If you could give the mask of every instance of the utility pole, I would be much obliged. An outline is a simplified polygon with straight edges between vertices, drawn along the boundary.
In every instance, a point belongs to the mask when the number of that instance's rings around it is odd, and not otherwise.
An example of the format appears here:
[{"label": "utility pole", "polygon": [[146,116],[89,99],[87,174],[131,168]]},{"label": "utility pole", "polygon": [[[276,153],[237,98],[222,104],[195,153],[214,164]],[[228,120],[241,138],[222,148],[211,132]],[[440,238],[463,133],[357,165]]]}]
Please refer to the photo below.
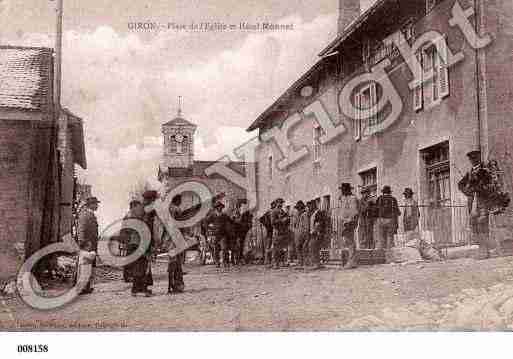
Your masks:
[{"label": "utility pole", "polygon": [[55,51],[55,74],[54,72],[55,80],[54,89],[55,93],[54,94],[56,109],[56,115],[58,116],[60,112],[61,100],[61,90],[62,72],[61,68],[62,64],[62,35],[63,13],[63,0],[57,0],[56,17],[56,28]]}]

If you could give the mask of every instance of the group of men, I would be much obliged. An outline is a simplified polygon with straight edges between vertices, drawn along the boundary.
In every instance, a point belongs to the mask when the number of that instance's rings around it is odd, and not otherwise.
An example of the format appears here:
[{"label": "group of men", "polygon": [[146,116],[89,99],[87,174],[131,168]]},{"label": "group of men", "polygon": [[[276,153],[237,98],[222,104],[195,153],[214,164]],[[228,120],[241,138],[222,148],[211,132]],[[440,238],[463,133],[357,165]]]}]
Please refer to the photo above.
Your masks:
[{"label": "group of men", "polygon": [[259,220],[266,230],[265,240],[263,246],[263,252],[264,263],[270,268],[277,269],[283,265],[288,266],[295,256],[299,264],[297,268],[303,268],[305,265],[314,269],[320,268],[320,260],[319,251],[326,232],[328,220],[328,215],[326,211],[321,209],[319,201],[310,201],[306,204],[302,201],[298,201],[294,207],[294,211],[291,211],[290,206],[284,207],[285,202],[283,198],[278,198],[271,202],[271,207]]},{"label": "group of men", "polygon": [[[332,216],[328,213],[326,202],[321,206],[320,200],[313,200],[306,203],[299,199],[292,210],[281,197],[271,202],[271,208],[258,220],[266,230],[263,246],[263,261],[271,268],[276,269],[283,265],[287,266],[295,259],[299,268],[320,269],[320,247],[332,233],[331,228],[336,227],[337,241],[348,252],[344,268],[351,269],[357,266],[355,234],[357,229],[361,247],[382,250],[390,249],[394,244],[394,236],[398,228],[398,218],[402,213],[389,185],[382,186],[381,195],[374,200],[365,192],[359,200],[353,193],[353,186],[345,181],[339,186],[340,192],[339,203]],[[224,211],[225,206],[222,201],[223,193],[212,198],[212,208],[201,224],[203,237],[211,239],[210,246],[217,266],[226,268],[233,264],[243,264],[246,235],[252,226],[253,217],[244,200],[239,201],[231,216]],[[489,168],[482,163],[480,151],[472,151],[467,154],[472,167],[458,183],[459,190],[467,196],[470,223],[473,235],[480,247],[480,258],[489,258],[489,209],[495,182]],[[124,279],[132,282],[132,295],[143,294],[151,297],[153,281],[151,269],[151,260],[157,246],[162,250],[162,243],[173,243],[154,211],[148,213],[143,209],[158,198],[158,191],[145,191],[142,201],[134,200],[130,202],[130,208],[124,220],[138,219],[146,223],[151,233],[150,245],[143,255],[124,269]],[[95,214],[100,202],[96,197],[89,197],[80,215],[78,226],[78,241],[80,248],[79,265],[92,263],[95,268],[95,256],[98,246],[98,225]],[[420,213],[417,202],[413,199],[414,191],[410,188],[404,188],[404,198],[403,229],[405,233],[418,231]],[[169,275],[168,294],[184,291],[183,270],[184,255],[169,257],[168,271]],[[126,256],[134,253],[140,245],[139,235],[127,226],[119,233],[126,250]],[[181,209],[182,195],[177,195],[171,200],[170,213],[174,219],[180,220],[183,213]],[[81,294],[87,294],[93,291],[91,277]],[[509,194],[507,200],[500,203],[503,208],[509,206]],[[334,217],[339,223],[331,223]]]},{"label": "group of men", "polygon": [[[151,296],[152,292],[150,288],[153,284],[153,278],[151,268],[152,259],[156,253],[156,248],[160,249],[171,243],[170,237],[165,228],[156,215],[155,210],[148,212],[145,211],[145,207],[153,203],[158,197],[158,191],[150,190],[143,193],[143,201],[136,200],[132,200],[129,206],[130,208],[123,220],[137,219],[141,220],[147,225],[151,235],[149,245],[143,255],[134,262],[125,267],[123,273],[124,280],[132,283],[131,294],[135,296],[141,293],[147,296]],[[168,261],[168,294],[182,293],[185,287],[183,277],[183,272],[182,265],[184,260],[183,253],[176,256],[169,256]],[[140,245],[141,238],[136,231],[128,225],[121,228],[120,235],[120,242],[124,244],[126,248],[126,255],[130,255],[134,253]],[[182,213],[181,207],[182,195],[177,195],[172,198],[169,210],[172,217],[176,220],[180,220]]]},{"label": "group of men", "polygon": [[[357,267],[355,234],[357,227],[364,228],[371,227],[374,232],[375,242],[372,247],[378,249],[390,249],[393,245],[393,239],[398,227],[398,218],[401,214],[397,200],[392,194],[390,186],[384,186],[381,195],[374,202],[365,196],[360,201],[352,192],[353,188],[350,183],[344,182],[339,186],[340,194],[338,206],[333,209],[333,216],[327,211],[327,203],[321,204],[321,199],[309,201],[306,205],[301,199],[296,203],[293,211],[283,209],[284,201],[281,197],[271,202],[271,209],[260,218],[260,222],[266,229],[267,234],[264,246],[264,261],[270,268],[278,268],[286,257],[285,265],[290,265],[295,256],[299,269],[307,267],[313,269],[321,268],[320,261],[320,249],[334,232],[337,236],[336,241],[347,250],[347,258],[343,268],[350,269]],[[403,218],[409,229],[418,225],[418,206],[412,198],[414,192],[408,187],[404,192],[409,208]],[[336,226],[337,231],[331,231]],[[282,255],[285,250],[287,255]]]},{"label": "group of men", "polygon": [[217,267],[229,268],[232,265],[241,265],[245,263],[246,259],[244,255],[245,241],[246,236],[252,225],[253,216],[247,208],[247,200],[239,200],[231,216],[224,211],[225,206],[222,200],[225,196],[223,192],[212,198],[212,207],[201,225],[203,235],[206,240],[205,246],[212,253],[214,262]]}]

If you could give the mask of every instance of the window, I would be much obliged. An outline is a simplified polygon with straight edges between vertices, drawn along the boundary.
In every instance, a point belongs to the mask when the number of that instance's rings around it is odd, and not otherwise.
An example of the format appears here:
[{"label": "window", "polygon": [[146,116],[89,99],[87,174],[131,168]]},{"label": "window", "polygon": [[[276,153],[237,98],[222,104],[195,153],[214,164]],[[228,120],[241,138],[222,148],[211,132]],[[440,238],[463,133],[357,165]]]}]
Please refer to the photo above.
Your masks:
[{"label": "window", "polygon": [[314,162],[320,161],[320,159],[322,155],[322,145],[320,141],[320,139],[322,135],[322,128],[318,125],[314,127],[313,132],[313,158]]},{"label": "window", "polygon": [[188,153],[190,148],[190,144],[189,141],[188,136],[184,136],[183,138],[182,145],[182,149],[184,153]]},{"label": "window", "polygon": [[399,50],[396,45],[396,43],[401,44],[404,40],[411,44],[413,42],[415,35],[415,28],[413,20],[411,18],[398,30],[388,36],[381,41],[374,39],[367,39],[364,43],[362,49],[362,55],[364,63],[368,66],[372,66],[387,58],[392,59],[398,57],[400,54]]},{"label": "window", "polygon": [[384,119],[381,115],[373,109],[374,106],[377,102],[377,88],[376,83],[372,83],[367,86],[363,87],[355,96],[354,100],[356,109],[354,128],[354,137],[357,141],[361,138],[362,134],[372,134],[373,127],[379,124]]},{"label": "window", "polygon": [[424,59],[424,75],[428,76],[429,74],[433,78],[425,84],[430,87],[431,102],[436,102],[439,98],[439,58],[435,44],[425,48],[423,53]]},{"label": "window", "polygon": [[428,197],[431,203],[437,205],[450,204],[451,199],[450,186],[450,170],[449,147],[448,141],[429,148],[423,151],[423,156],[426,168],[426,175],[428,186]]},{"label": "window", "polygon": [[319,177],[321,174],[321,167],[320,162],[316,161],[318,162],[313,162],[313,176],[315,177]]},{"label": "window", "polygon": [[331,207],[331,196],[329,195],[325,195],[323,198],[324,206],[326,207],[323,209],[329,212]]},{"label": "window", "polygon": [[360,111],[361,107],[361,98],[360,93],[356,93],[354,97],[354,102],[353,107],[354,111],[353,116],[353,136],[355,140],[359,140],[361,137],[361,115]]},{"label": "window", "polygon": [[177,151],[177,143],[173,134],[171,137],[170,135],[168,142],[169,140],[170,148],[170,153],[176,153]]},{"label": "window", "polygon": [[415,37],[415,25],[413,21],[414,20],[411,20],[407,22],[407,24],[400,30],[402,31],[405,38],[409,43],[413,42],[413,41]]},{"label": "window", "polygon": [[446,65],[448,51],[445,37],[443,37],[435,43],[431,43],[422,48],[417,54],[417,58],[423,70],[421,76],[421,81],[413,90],[413,104],[415,111],[419,111],[426,105],[439,103],[438,102],[449,95],[449,76],[448,69]]},{"label": "window", "polygon": [[362,183],[362,193],[368,193],[372,196],[376,196],[377,194],[377,168],[373,168],[359,173]]}]

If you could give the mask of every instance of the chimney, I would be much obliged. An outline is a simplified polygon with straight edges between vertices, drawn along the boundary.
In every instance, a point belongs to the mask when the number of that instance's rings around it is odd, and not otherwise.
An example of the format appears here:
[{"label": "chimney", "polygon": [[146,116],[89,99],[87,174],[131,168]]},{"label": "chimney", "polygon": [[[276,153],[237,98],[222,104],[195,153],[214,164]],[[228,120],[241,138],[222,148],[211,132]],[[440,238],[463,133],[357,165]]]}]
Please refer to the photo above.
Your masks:
[{"label": "chimney", "polygon": [[338,34],[341,34],[349,24],[353,22],[360,14],[360,0],[339,0],[339,9],[338,30]]}]

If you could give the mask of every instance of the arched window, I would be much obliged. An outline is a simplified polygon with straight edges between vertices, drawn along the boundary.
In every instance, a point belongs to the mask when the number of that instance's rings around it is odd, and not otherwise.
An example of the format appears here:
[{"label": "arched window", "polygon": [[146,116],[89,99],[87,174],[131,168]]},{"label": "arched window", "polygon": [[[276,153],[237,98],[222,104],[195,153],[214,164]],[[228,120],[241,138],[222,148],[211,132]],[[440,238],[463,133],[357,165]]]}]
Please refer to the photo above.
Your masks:
[{"label": "arched window", "polygon": [[190,148],[190,145],[188,136],[184,136],[183,139],[182,144],[182,148],[184,153],[188,153]]},{"label": "arched window", "polygon": [[174,135],[173,135],[169,137],[169,149],[171,153],[176,153],[177,151],[177,143]]}]

